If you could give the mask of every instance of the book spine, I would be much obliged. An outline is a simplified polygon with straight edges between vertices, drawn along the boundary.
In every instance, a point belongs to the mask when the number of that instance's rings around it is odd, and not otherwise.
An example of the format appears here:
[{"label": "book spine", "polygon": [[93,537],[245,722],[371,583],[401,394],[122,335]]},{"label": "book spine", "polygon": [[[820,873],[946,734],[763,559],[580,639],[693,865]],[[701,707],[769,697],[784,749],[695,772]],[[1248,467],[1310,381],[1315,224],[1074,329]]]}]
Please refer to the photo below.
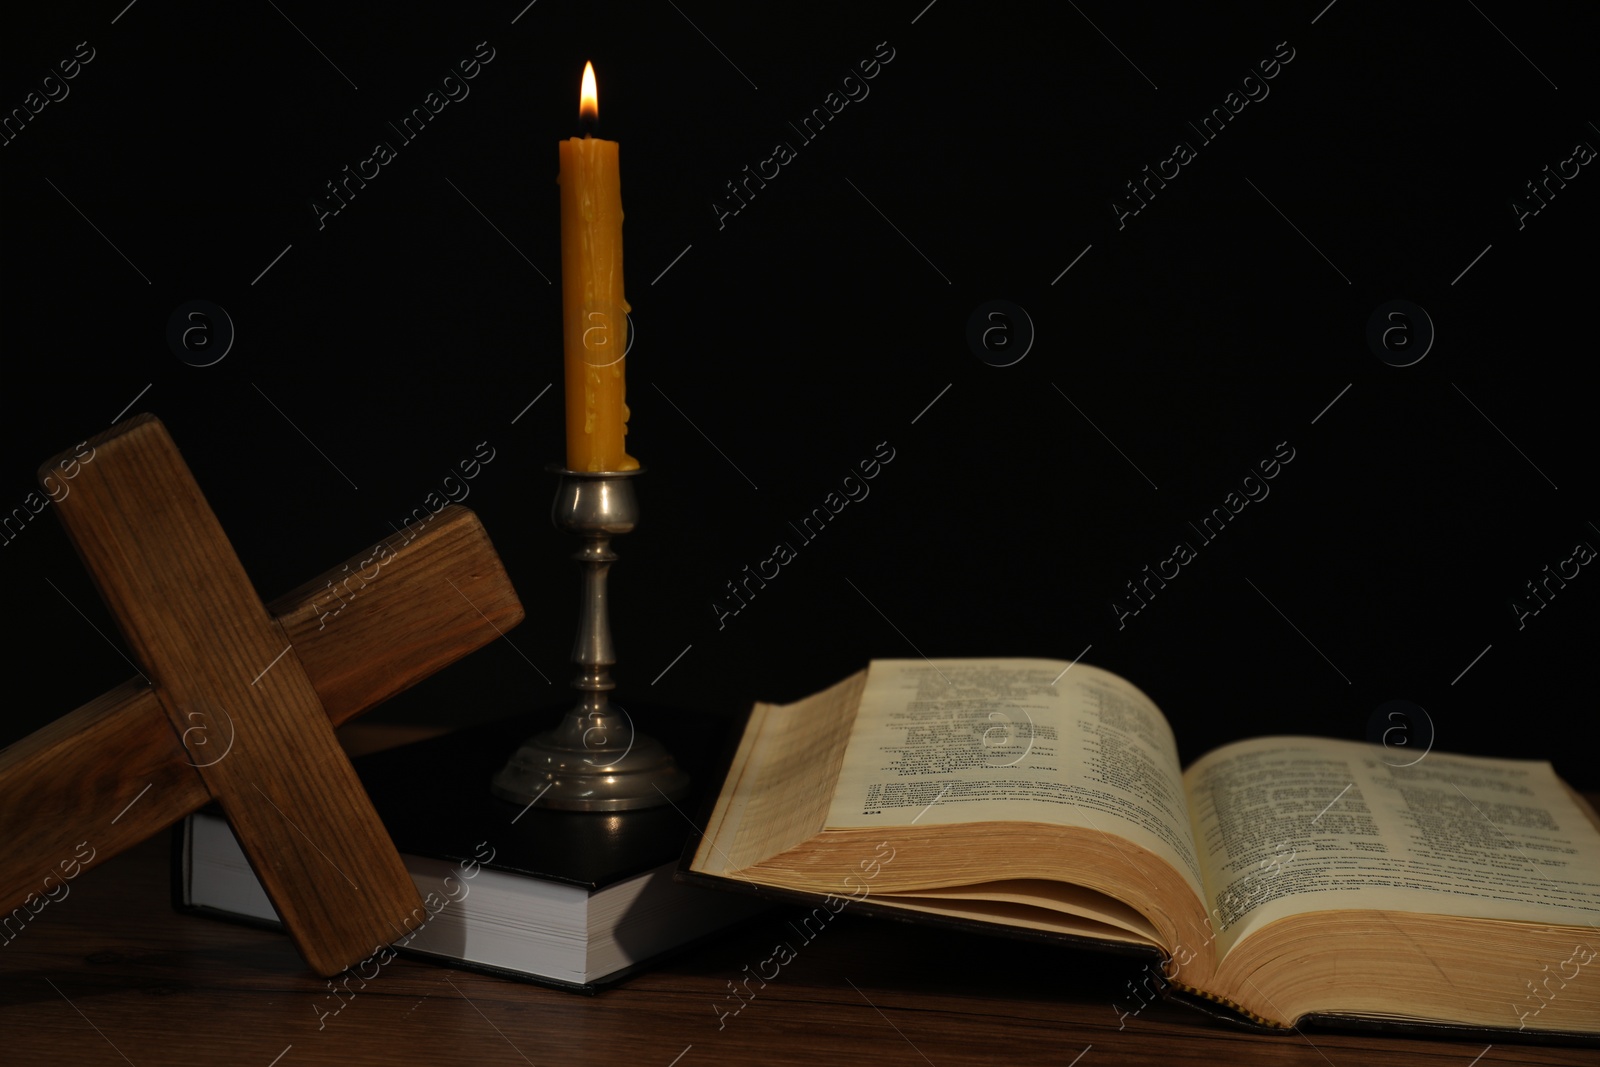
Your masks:
[{"label": "book spine", "polygon": [[1214,993],[1177,981],[1170,981],[1169,984],[1188,994],[1219,1004],[1237,1013],[1256,1024],[1283,1032],[1293,1032],[1296,1028],[1259,1015],[1231,1000]]}]

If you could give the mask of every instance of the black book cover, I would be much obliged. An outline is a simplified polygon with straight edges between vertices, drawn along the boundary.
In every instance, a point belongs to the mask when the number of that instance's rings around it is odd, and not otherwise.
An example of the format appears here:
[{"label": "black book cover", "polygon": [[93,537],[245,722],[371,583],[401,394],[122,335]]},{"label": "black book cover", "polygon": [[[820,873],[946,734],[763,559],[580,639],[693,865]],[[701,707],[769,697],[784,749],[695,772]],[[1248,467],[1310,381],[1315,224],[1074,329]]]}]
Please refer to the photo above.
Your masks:
[{"label": "black book cover", "polygon": [[487,785],[522,740],[554,724],[559,713],[552,710],[510,718],[356,758],[354,764],[399,852],[454,861],[480,859],[482,842],[495,851],[485,866],[585,888],[591,892],[675,860],[685,840],[697,834],[690,816],[702,804],[701,797],[720,780],[713,766],[727,723],[691,714],[629,703],[626,708],[639,730],[662,739],[691,777],[691,795],[676,804],[629,812],[601,813],[556,811],[537,803],[522,806],[493,796]]}]

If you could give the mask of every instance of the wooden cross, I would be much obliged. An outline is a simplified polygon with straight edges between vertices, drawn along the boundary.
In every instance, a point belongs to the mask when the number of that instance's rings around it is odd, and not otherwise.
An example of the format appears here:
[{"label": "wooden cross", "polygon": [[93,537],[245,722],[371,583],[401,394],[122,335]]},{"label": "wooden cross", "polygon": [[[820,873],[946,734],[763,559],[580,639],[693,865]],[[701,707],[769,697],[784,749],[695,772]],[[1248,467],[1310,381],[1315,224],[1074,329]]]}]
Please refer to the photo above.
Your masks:
[{"label": "wooden cross", "polygon": [[335,974],[406,933],[404,922],[423,907],[417,891],[337,740],[332,729],[490,641],[523,618],[523,609],[477,517],[452,504],[424,523],[408,542],[399,536],[263,606],[223,531],[161,421],[141,414],[90,440],[94,459],[82,466],[55,508],[147,679],[131,680],[0,752],[0,922],[27,915],[65,880],[158,832],[212,800],[218,800],[256,873],[308,965],[324,976]]}]

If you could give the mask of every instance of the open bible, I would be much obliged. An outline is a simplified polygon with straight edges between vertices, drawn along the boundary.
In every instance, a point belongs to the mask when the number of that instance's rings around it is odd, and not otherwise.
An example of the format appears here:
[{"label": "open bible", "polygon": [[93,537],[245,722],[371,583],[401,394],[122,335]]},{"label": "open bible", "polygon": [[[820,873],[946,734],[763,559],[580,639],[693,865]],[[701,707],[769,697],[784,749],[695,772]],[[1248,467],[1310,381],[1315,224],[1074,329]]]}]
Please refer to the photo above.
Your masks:
[{"label": "open bible", "polygon": [[[1229,744],[1181,769],[1173,732],[1157,707],[1127,680],[1087,665],[1035,659],[885,660],[797,704],[755,705],[707,828],[684,876],[815,902],[819,920],[866,899],[913,920],[953,921],[1124,950],[1136,945],[1162,954],[1161,985],[1221,1006],[1258,1025],[1446,1026],[1582,1038],[1600,1031],[1600,828],[1591,809],[1543,762],[1398,751],[1359,741],[1270,736]],[[1137,1011],[1131,992],[1120,1011]]]}]

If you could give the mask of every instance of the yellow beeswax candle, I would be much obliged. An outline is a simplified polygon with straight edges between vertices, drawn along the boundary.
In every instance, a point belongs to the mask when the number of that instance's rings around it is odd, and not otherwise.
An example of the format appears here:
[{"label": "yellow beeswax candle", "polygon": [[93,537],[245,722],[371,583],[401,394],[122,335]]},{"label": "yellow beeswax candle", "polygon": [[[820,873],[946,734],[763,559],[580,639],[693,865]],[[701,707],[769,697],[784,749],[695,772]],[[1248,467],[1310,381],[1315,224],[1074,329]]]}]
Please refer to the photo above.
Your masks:
[{"label": "yellow beeswax candle", "polygon": [[[586,135],[559,143],[566,407],[567,468],[576,471],[635,470],[640,463],[626,453],[625,440],[629,412],[625,402],[624,376],[629,307],[623,295],[622,226],[618,143]],[[586,123],[598,122],[597,94],[592,64],[585,64],[580,115]]]}]

